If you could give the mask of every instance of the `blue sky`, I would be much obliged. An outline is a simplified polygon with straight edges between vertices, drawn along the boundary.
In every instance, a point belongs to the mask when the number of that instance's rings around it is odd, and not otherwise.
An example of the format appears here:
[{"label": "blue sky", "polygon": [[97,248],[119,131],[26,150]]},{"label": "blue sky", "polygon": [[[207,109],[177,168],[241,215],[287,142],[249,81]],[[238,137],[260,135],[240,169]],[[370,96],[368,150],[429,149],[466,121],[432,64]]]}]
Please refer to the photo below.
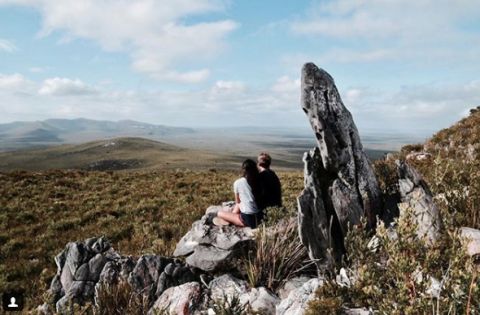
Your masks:
[{"label": "blue sky", "polygon": [[132,119],[151,123],[184,126],[271,126],[304,127],[308,124],[299,104],[299,77],[302,64],[310,60],[328,71],[335,79],[345,104],[351,111],[360,130],[395,131],[427,133],[446,127],[466,114],[471,107],[480,105],[480,4],[475,0],[448,1],[444,0],[388,0],[293,1],[151,0],[126,1],[122,0],[0,0],[0,123],[21,120],[40,120],[50,118]]}]

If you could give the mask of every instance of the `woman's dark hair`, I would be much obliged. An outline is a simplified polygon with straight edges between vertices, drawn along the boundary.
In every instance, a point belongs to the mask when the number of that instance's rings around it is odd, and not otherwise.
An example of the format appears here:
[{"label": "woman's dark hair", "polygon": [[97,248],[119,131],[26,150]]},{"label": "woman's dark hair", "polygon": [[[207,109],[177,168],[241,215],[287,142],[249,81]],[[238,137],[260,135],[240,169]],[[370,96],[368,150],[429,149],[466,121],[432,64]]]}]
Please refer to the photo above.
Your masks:
[{"label": "woman's dark hair", "polygon": [[260,195],[259,172],[256,163],[256,162],[250,159],[246,159],[242,164],[243,177],[245,177],[247,181],[247,182],[251,188],[256,202],[257,202],[261,199],[259,199]]}]

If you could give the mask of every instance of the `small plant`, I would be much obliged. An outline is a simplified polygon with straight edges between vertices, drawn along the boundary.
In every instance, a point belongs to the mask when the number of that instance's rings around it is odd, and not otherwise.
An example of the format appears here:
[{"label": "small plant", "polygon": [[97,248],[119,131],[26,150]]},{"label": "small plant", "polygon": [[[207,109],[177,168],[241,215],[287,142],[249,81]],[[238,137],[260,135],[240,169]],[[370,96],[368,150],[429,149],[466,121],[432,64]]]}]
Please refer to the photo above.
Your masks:
[{"label": "small plant", "polygon": [[241,304],[239,297],[235,295],[231,297],[224,295],[222,299],[219,299],[212,302],[212,309],[216,315],[248,315],[247,306]]},{"label": "small plant", "polygon": [[146,314],[148,310],[147,298],[143,295],[134,291],[129,283],[125,280],[120,280],[116,285],[102,284],[97,291],[96,306],[94,309],[95,314],[102,315],[112,315],[116,314],[120,315],[124,314],[141,315]]},{"label": "small plant", "polygon": [[303,272],[308,271],[312,264],[308,256],[307,250],[301,243],[298,236],[297,224],[296,219],[292,218],[281,221],[276,225],[269,227],[265,225],[260,226],[256,233],[256,244],[255,249],[241,262],[245,268],[248,280],[252,287],[264,286],[273,291],[275,291],[285,282]]}]

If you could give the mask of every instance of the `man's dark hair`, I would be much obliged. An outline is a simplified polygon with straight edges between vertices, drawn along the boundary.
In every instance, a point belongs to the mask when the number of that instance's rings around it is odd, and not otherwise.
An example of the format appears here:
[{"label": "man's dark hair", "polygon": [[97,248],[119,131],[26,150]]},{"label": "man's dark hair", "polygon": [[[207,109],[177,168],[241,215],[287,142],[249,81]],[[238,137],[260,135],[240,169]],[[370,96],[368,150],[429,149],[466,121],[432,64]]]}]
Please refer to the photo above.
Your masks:
[{"label": "man's dark hair", "polygon": [[268,153],[264,152],[263,152],[261,153],[260,153],[257,159],[258,163],[258,165],[265,168],[269,168],[271,164],[271,157]]}]

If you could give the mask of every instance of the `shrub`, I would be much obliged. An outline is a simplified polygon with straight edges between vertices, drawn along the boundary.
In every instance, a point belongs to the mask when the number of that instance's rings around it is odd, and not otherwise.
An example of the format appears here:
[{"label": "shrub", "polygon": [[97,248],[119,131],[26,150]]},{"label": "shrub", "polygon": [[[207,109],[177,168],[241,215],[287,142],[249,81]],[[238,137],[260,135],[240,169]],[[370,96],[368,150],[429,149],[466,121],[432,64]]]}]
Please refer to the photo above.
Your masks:
[{"label": "shrub", "polygon": [[273,291],[280,287],[283,283],[303,272],[310,270],[312,266],[306,249],[301,243],[298,236],[296,219],[292,218],[281,221],[276,225],[269,227],[262,224],[257,230],[255,239],[256,243],[255,249],[249,253],[242,263],[246,271],[248,281],[252,287],[264,286]]},{"label": "shrub", "polygon": [[147,313],[148,307],[147,298],[133,290],[131,286],[128,282],[123,280],[114,285],[102,284],[98,290],[97,301],[97,305],[95,308],[95,314],[103,315],[118,314],[120,315],[125,314],[135,314],[142,315]]},{"label": "shrub", "polygon": [[[380,224],[377,229],[378,247],[372,248],[367,232],[363,229],[358,227],[351,228],[347,235],[345,244],[348,252],[344,265],[352,284],[348,286],[338,284],[334,278],[327,279],[326,284],[317,290],[316,299],[309,304],[309,314],[321,314],[326,308],[333,313],[340,311],[340,305],[352,307],[370,307],[382,314],[476,314],[474,310],[478,310],[480,306],[480,282],[476,274],[476,267],[472,259],[466,255],[460,238],[455,230],[446,231],[438,242],[433,246],[428,246],[424,241],[416,237],[413,210],[409,209],[397,220],[396,233]],[[440,280],[440,289],[438,295],[431,293],[434,279]]]}]

